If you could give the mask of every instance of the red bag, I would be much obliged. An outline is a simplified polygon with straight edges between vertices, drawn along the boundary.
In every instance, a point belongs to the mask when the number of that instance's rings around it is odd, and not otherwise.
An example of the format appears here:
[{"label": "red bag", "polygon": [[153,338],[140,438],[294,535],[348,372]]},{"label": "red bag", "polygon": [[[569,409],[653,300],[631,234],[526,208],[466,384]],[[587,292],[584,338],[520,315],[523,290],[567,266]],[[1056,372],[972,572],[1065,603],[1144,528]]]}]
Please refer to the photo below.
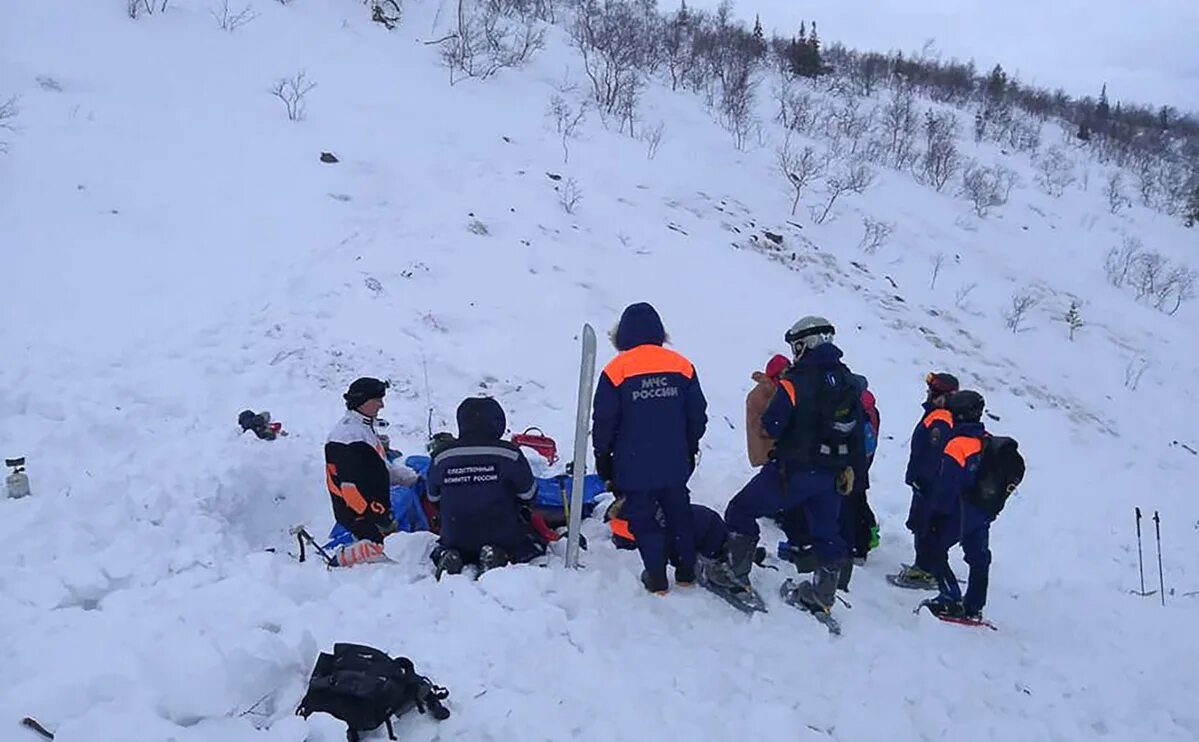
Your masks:
[{"label": "red bag", "polygon": [[553,465],[558,459],[556,443],[553,438],[546,436],[539,428],[529,427],[522,433],[512,435],[511,442],[519,446],[525,446],[536,451],[547,460],[548,464]]}]

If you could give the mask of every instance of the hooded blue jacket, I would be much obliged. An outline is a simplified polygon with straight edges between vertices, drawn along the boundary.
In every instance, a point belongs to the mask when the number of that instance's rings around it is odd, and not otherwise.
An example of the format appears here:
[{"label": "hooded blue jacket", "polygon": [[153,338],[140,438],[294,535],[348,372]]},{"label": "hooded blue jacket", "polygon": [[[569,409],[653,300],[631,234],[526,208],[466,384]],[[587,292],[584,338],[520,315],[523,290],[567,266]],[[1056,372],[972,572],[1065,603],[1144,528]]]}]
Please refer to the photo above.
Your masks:
[{"label": "hooded blue jacket", "polygon": [[905,477],[905,483],[922,491],[930,490],[941,463],[942,452],[953,433],[953,420],[949,411],[926,402],[923,405],[924,413],[914,430],[911,438],[910,455]]},{"label": "hooded blue jacket", "polygon": [[623,313],[614,338],[619,353],[605,368],[599,379],[594,397],[592,431],[597,467],[603,474],[609,460],[613,485],[626,492],[685,487],[694,467],[694,460],[707,424],[706,403],[694,366],[682,355],[662,347],[666,336],[660,317],[651,305],[640,303],[629,306]]},{"label": "hooded blue jacket", "polygon": [[528,526],[520,514],[521,505],[532,500],[536,492],[536,483],[529,465],[519,447],[501,439],[506,427],[506,419],[498,402],[490,398],[469,398],[462,402],[457,411],[459,437],[436,454],[428,472],[428,500],[440,503],[441,526],[440,541],[442,546],[475,553],[484,545],[498,546],[513,553],[520,550],[528,540]]}]

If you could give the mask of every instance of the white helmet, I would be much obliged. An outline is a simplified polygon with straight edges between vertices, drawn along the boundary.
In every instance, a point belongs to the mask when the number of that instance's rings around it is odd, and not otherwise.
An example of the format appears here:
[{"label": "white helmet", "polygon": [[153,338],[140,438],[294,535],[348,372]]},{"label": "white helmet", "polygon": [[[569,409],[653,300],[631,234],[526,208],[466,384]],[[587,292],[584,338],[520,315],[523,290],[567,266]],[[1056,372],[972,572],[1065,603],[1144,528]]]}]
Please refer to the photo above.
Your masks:
[{"label": "white helmet", "polygon": [[793,325],[785,335],[785,339],[791,347],[794,354],[797,358],[802,355],[804,351],[832,341],[836,330],[827,319],[819,316],[810,315],[802,318]]}]

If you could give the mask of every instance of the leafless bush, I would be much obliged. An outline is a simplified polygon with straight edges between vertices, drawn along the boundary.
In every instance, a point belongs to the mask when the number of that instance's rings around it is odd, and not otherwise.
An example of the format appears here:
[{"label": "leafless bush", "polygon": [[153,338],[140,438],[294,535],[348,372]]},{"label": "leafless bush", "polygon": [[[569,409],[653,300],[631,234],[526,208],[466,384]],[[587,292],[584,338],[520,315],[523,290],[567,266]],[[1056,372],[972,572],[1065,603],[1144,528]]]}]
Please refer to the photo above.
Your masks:
[{"label": "leafless bush", "polygon": [[1117,288],[1122,288],[1129,279],[1143,251],[1143,242],[1136,236],[1126,236],[1119,247],[1114,247],[1109,250],[1105,259],[1105,275],[1110,285]]},{"label": "leafless bush", "polygon": [[885,244],[895,228],[894,223],[874,219],[866,215],[863,220],[864,233],[859,243],[859,249],[868,254],[873,255]]},{"label": "leafless bush", "polygon": [[250,5],[246,5],[241,11],[235,11],[231,9],[229,0],[223,0],[220,6],[210,10],[210,14],[217,22],[219,29],[230,32],[234,32],[256,18],[257,14]]},{"label": "leafless bush", "polygon": [[802,152],[796,152],[789,135],[776,153],[776,160],[779,170],[788,181],[794,193],[791,215],[795,214],[803,190],[815,179],[823,175],[827,165],[827,159],[819,155],[812,146],[805,146]]},{"label": "leafless bush", "polygon": [[898,169],[906,169],[914,163],[918,156],[915,150],[916,137],[919,125],[919,118],[915,109],[914,97],[910,89],[905,87],[894,91],[891,98],[881,111],[880,142],[886,155],[886,160],[889,165]]},{"label": "leafless bush", "polygon": [[[998,169],[972,163],[962,174],[962,187],[958,193],[971,202],[975,212],[980,218],[986,218],[992,208],[1001,206],[1007,202],[1007,195],[1005,191],[1004,181]],[[1010,191],[1010,186],[1005,190]]]},{"label": "leafless bush", "polygon": [[[17,97],[14,96],[0,102],[0,129],[15,133],[15,120],[19,112]],[[8,143],[0,139],[0,154],[8,152]]]},{"label": "leafless bush", "polygon": [[848,143],[847,155],[856,155],[862,138],[872,127],[875,115],[875,109],[863,110],[862,99],[849,92],[841,95],[840,102],[829,108],[824,122],[826,135],[834,141],[843,141]]},{"label": "leafless bush", "polygon": [[544,30],[536,17],[507,13],[501,0],[458,0],[456,32],[441,42],[442,61],[450,69],[450,83],[455,84],[455,72],[460,72],[464,77],[486,79],[502,69],[522,66],[544,43]]},{"label": "leafless bush", "polygon": [[1074,163],[1060,147],[1052,147],[1036,160],[1037,172],[1037,181],[1051,196],[1060,197],[1064,192],[1066,187],[1076,182],[1077,178],[1074,169]]},{"label": "leafless bush", "polygon": [[784,104],[786,111],[786,124],[787,128],[801,133],[811,131],[818,117],[818,110],[816,101],[810,93],[799,92],[791,95]]},{"label": "leafless bush", "polygon": [[824,207],[815,207],[810,211],[816,224],[823,224],[829,216],[835,203],[842,194],[849,193],[861,194],[873,183],[876,173],[868,166],[860,163],[851,165],[826,178],[826,192],[828,199]]},{"label": "leafless bush", "polygon": [[585,71],[592,85],[594,98],[602,114],[612,114],[631,97],[630,89],[636,90],[640,84],[639,64],[643,59],[647,43],[643,33],[642,20],[645,13],[627,0],[582,0],[577,9],[575,21],[570,28],[571,39],[582,55]]},{"label": "leafless bush", "polygon": [[170,0],[128,0],[126,5],[128,16],[132,19],[136,19],[143,15],[150,15],[163,12],[167,9]]},{"label": "leafless bush", "polygon": [[574,137],[578,127],[585,121],[587,107],[585,102],[580,103],[577,107],[572,105],[567,99],[558,94],[554,94],[547,109],[547,115],[554,120],[556,131],[559,134],[564,155],[564,163],[568,162],[569,158],[568,141]]},{"label": "leafless bush", "polygon": [[978,287],[978,283],[973,282],[959,287],[955,293],[955,307],[961,309],[965,309],[968,304],[969,298],[973,291]]},{"label": "leafless bush", "polygon": [[1039,302],[1038,298],[1026,288],[1012,295],[1010,308],[1004,314],[1005,326],[1015,334],[1022,330],[1024,321],[1028,311],[1035,307]]},{"label": "leafless bush", "polygon": [[1125,377],[1124,386],[1132,391],[1136,391],[1143,376],[1151,365],[1149,361],[1145,359],[1134,358],[1130,358],[1125,370]]},{"label": "leafless bush", "polygon": [[647,129],[643,129],[639,139],[647,145],[647,159],[652,160],[655,158],[664,136],[665,128],[665,121],[660,121],[657,126]]},{"label": "leafless bush", "polygon": [[556,188],[559,196],[559,204],[567,214],[574,214],[583,197],[582,189],[574,178],[568,178]]},{"label": "leafless bush", "polygon": [[957,148],[959,125],[955,116],[950,113],[935,113],[931,110],[926,113],[924,128],[926,149],[919,163],[918,177],[939,192],[961,170],[963,158]]},{"label": "leafless bush", "polygon": [[943,267],[946,257],[943,252],[937,252],[932,258],[930,262],[932,267],[932,271],[930,281],[930,289],[934,289],[940,273]]},{"label": "leafless bush", "polygon": [[285,104],[289,121],[302,121],[306,115],[306,106],[305,99],[307,95],[317,84],[308,79],[304,70],[289,78],[279,78],[272,89],[273,95],[278,98]]},{"label": "leafless bush", "polygon": [[1114,215],[1119,213],[1122,209],[1130,207],[1132,204],[1131,200],[1125,195],[1123,185],[1123,175],[1122,171],[1117,169],[1112,171],[1109,175],[1104,190],[1104,194],[1107,199],[1110,213]]},{"label": "leafless bush", "polygon": [[752,65],[747,61],[743,64],[739,64],[731,71],[723,87],[720,103],[720,111],[723,123],[728,131],[733,134],[735,146],[739,150],[744,150],[748,136],[753,130],[756,120],[754,116],[754,93],[758,84],[753,76]]}]

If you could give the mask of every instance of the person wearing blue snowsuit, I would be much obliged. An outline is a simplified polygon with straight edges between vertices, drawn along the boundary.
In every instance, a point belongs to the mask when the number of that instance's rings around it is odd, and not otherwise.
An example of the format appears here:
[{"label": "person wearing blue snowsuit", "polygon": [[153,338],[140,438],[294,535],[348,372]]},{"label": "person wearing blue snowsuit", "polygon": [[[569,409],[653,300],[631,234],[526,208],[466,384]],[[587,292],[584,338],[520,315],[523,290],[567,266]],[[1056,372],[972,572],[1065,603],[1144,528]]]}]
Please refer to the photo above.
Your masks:
[{"label": "person wearing blue snowsuit", "polygon": [[770,459],[729,503],[723,516],[730,530],[728,562],[733,580],[747,586],[760,533],[758,517],[777,517],[801,507],[818,565],[813,582],[800,584],[799,599],[807,608],[829,612],[842,571],[852,568],[847,545],[841,534],[839,515],[841,503],[840,482],[853,481],[848,472],[864,453],[863,425],[855,423],[847,439],[836,444],[840,451],[830,451],[818,428],[817,411],[830,396],[846,401],[853,419],[861,421],[860,393],[855,377],[842,362],[842,352],[832,341],[835,330],[825,318],[810,316],[798,321],[785,336],[795,354],[795,361],[783,377],[761,420],[767,434],[777,441]]},{"label": "person wearing blue snowsuit", "polygon": [[437,566],[437,575],[460,572],[464,564],[477,563],[483,571],[514,562],[526,562],[545,553],[544,546],[530,531],[528,512],[538,487],[530,466],[519,446],[501,439],[507,425],[504,413],[496,399],[483,397],[465,399],[457,409],[458,437],[439,448],[431,463],[427,478],[428,499],[439,505],[440,519],[439,546],[434,550],[433,559]]},{"label": "person wearing blue snowsuit", "polygon": [[694,365],[681,354],[663,347],[667,334],[657,311],[646,302],[627,306],[612,337],[619,354],[603,369],[594,395],[592,433],[597,473],[625,498],[624,511],[644,564],[642,583],[648,591],[660,594],[667,592],[668,542],[678,558],[675,582],[686,586],[695,582],[696,551],[688,485],[707,423],[707,406]]},{"label": "person wearing blue snowsuit", "polygon": [[[976,484],[984,437],[988,435],[981,420],[984,402],[982,396],[972,391],[960,391],[950,396],[947,404],[954,418],[953,435],[944,447],[937,473],[930,486],[926,511],[919,526],[928,544],[928,565],[936,579],[939,595],[927,605],[935,614],[978,620],[986,603],[991,557],[989,546],[989,531],[993,518],[964,496]],[[948,560],[949,550],[960,542],[970,572],[964,597]]]},{"label": "person wearing blue snowsuit", "polygon": [[909,458],[904,481],[913,491],[906,526],[913,535],[915,557],[913,564],[900,572],[899,578],[907,583],[932,587],[934,581],[929,560],[929,545],[924,542],[924,533],[919,525],[927,521],[927,498],[940,467],[943,450],[952,435],[953,417],[945,407],[948,397],[959,389],[958,379],[949,373],[929,373],[926,377],[927,394],[921,418],[912,432]]}]

